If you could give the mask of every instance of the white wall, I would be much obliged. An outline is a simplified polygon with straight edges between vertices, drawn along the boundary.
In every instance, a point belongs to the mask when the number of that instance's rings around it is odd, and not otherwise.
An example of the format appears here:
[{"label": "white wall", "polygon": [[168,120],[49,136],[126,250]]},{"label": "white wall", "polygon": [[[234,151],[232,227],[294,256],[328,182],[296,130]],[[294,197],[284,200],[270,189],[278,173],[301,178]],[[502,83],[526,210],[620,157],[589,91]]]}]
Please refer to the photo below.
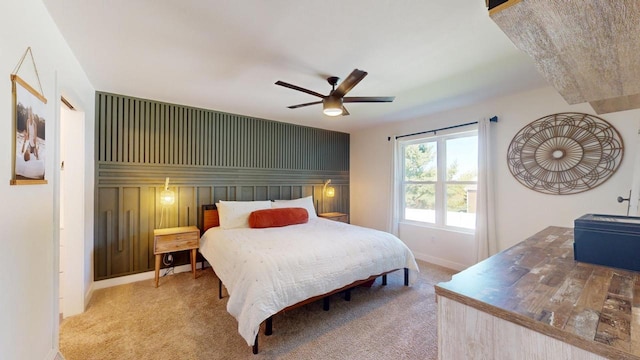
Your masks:
[{"label": "white wall", "polygon": [[[390,124],[351,133],[351,223],[386,230],[389,215],[391,143],[387,141],[387,137],[473,121],[483,117],[498,116],[499,122],[495,124],[497,169],[496,180],[497,197],[496,201],[497,235],[501,251],[550,225],[573,227],[573,219],[587,213],[626,214],[626,203],[618,204],[616,199],[620,194],[626,198],[631,187],[636,151],[636,138],[640,122],[640,110],[636,110],[600,115],[618,130],[624,140],[625,152],[621,166],[610,179],[595,189],[580,194],[559,196],[541,194],[528,189],[515,180],[510,173],[506,161],[507,149],[512,138],[522,127],[543,116],[561,112],[581,112],[596,115],[588,104],[568,105],[552,87],[532,91],[487,101],[483,103],[401,123]],[[473,264],[473,244],[471,236],[409,225],[400,225],[399,236],[414,252],[418,258],[456,269],[462,269]]]},{"label": "white wall", "polygon": [[[84,109],[88,109],[86,134],[88,144],[93,144],[93,126],[94,90],[40,0],[0,1],[0,13],[4,15],[0,27],[0,77],[2,81],[0,88],[0,135],[0,155],[0,198],[3,204],[0,208],[0,224],[2,229],[3,269],[0,274],[0,352],[5,359],[52,359],[57,348],[57,255],[57,226],[53,222],[58,215],[54,205],[55,183],[54,168],[57,146],[59,107],[59,96],[63,93]],[[48,184],[40,185],[10,186],[12,149],[12,121],[11,88],[9,76],[29,45],[33,51],[44,94],[48,101],[45,112],[46,126],[46,145],[47,151],[45,172]],[[37,90],[38,86],[31,62],[27,58],[18,74]],[[87,157],[91,162],[90,175],[86,183],[93,184],[93,145],[88,147]],[[93,193],[92,185],[85,192]]]}]

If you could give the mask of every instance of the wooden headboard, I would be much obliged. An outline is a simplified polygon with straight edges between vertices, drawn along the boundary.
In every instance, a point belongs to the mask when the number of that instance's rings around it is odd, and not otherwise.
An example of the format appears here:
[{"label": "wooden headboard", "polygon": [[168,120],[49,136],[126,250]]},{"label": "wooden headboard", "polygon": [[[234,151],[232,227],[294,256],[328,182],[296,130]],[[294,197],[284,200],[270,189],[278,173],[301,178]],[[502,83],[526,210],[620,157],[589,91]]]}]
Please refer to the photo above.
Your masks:
[{"label": "wooden headboard", "polygon": [[202,225],[201,231],[201,235],[205,233],[209,228],[219,226],[219,217],[217,208],[215,204],[206,204],[202,206],[202,221],[200,222]]}]

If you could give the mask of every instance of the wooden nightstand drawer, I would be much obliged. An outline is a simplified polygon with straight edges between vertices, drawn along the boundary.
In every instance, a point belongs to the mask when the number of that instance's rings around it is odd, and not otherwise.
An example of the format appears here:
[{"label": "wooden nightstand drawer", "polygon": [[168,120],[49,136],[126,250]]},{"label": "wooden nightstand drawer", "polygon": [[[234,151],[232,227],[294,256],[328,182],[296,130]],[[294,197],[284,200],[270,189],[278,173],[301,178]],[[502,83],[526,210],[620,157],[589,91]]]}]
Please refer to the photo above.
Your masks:
[{"label": "wooden nightstand drawer", "polygon": [[194,248],[197,248],[199,244],[199,238],[198,233],[184,233],[180,234],[155,236],[155,253],[160,253],[177,251]]},{"label": "wooden nightstand drawer", "polygon": [[341,213],[337,212],[330,212],[328,213],[322,213],[317,215],[320,217],[325,218],[330,220],[342,222],[346,223],[350,223],[349,222],[348,214]]},{"label": "wooden nightstand drawer", "polygon": [[164,253],[197,248],[199,247],[199,230],[195,227],[185,227],[179,228],[158,229],[154,231],[154,254]]}]

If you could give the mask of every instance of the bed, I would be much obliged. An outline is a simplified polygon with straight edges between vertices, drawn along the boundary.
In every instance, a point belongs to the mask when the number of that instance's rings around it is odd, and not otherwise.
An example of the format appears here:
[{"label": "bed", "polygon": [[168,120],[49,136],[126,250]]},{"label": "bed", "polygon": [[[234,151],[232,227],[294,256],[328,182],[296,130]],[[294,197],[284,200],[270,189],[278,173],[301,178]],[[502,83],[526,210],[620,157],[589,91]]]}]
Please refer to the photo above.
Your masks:
[{"label": "bed", "polygon": [[[405,285],[410,285],[417,277],[418,267],[411,252],[401,240],[389,233],[316,217],[311,197],[286,201],[244,202],[220,202],[216,205],[203,205],[203,234],[201,238],[199,251],[209,263],[220,280],[221,284],[225,286],[229,295],[227,306],[228,312],[237,319],[239,333],[253,349],[254,354],[258,352],[258,335],[261,323],[265,322],[265,334],[270,335],[272,331],[272,316],[279,313],[316,300],[324,299],[327,311],[329,295],[344,291],[348,301],[350,288],[382,276],[386,286],[386,273],[404,269]],[[304,222],[300,219],[256,228],[254,222],[250,227],[248,217],[260,213],[270,214],[275,211],[280,211],[279,220],[290,209],[304,212]],[[285,210],[267,210],[272,208]]]}]

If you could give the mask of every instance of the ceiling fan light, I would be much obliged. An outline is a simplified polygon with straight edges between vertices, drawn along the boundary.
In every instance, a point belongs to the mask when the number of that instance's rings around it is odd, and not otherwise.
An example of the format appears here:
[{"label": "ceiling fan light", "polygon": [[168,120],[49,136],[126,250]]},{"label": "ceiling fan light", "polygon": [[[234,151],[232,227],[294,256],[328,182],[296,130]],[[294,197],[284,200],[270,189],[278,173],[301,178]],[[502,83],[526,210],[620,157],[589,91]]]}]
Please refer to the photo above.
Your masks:
[{"label": "ceiling fan light", "polygon": [[328,116],[338,116],[342,114],[342,110],[340,109],[329,108],[325,108],[323,111],[324,114]]},{"label": "ceiling fan light", "polygon": [[323,113],[328,116],[337,116],[342,115],[343,111],[342,110],[342,99],[340,98],[336,98],[329,96],[323,100]]}]

